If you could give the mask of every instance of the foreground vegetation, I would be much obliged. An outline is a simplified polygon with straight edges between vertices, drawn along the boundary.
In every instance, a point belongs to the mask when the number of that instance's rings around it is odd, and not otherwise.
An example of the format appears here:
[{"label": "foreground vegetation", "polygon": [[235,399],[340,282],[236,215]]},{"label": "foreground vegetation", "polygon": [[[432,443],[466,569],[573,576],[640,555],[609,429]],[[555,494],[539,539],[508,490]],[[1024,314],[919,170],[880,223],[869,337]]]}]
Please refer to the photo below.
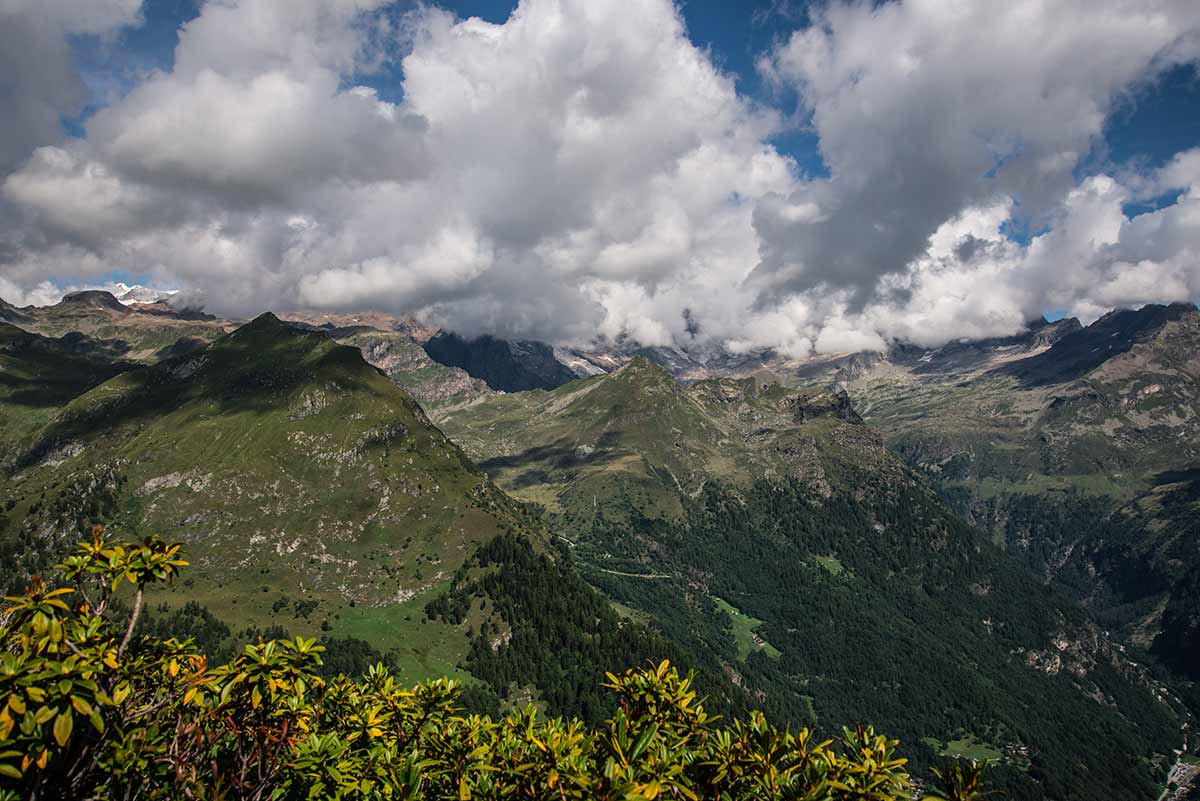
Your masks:
[{"label": "foreground vegetation", "polygon": [[[379,665],[360,678],[320,677],[321,647],[307,638],[251,644],[227,664],[212,667],[190,642],[137,634],[146,587],[173,580],[185,564],[178,547],[156,538],[116,545],[97,527],[90,542],[82,544],[58,567],[72,586],[55,588],[36,578],[24,596],[12,596],[0,622],[0,798],[391,799],[782,799],[883,801],[910,797],[912,787],[895,745],[868,726],[844,731],[839,741],[819,741],[810,730],[779,730],[758,713],[720,727],[704,710],[690,681],[666,663],[607,677],[606,685],[619,707],[607,722],[593,729],[576,719],[543,719],[530,707],[499,720],[457,714],[458,687],[444,678],[407,689]],[[928,797],[962,800],[981,797],[978,767],[960,762],[940,775],[944,788]],[[115,613],[117,592],[132,594],[131,608]]]}]

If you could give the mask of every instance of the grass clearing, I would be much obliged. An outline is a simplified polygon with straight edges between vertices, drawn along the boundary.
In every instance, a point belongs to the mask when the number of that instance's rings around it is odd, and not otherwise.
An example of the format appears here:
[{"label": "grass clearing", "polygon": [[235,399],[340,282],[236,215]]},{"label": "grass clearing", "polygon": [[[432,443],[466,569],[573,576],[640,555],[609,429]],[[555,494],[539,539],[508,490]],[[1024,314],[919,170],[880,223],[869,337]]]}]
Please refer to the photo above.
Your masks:
[{"label": "grass clearing", "polygon": [[993,745],[979,740],[973,735],[968,735],[962,738],[948,742],[941,751],[942,756],[946,756],[970,759],[978,761],[1000,761],[1003,757],[1003,753]]},{"label": "grass clearing", "polygon": [[778,658],[782,655],[779,650],[756,634],[756,629],[762,625],[763,621],[745,614],[721,598],[713,596],[713,600],[719,609],[729,615],[732,622],[732,631],[738,650],[739,659],[744,662],[752,651],[760,650],[773,658]]},{"label": "grass clearing", "polygon": [[830,556],[813,556],[815,562],[821,567],[827,571],[832,575],[837,576],[842,574],[845,570],[844,565],[836,557]]},{"label": "grass clearing", "polygon": [[365,640],[380,650],[391,654],[397,662],[397,675],[403,683],[412,683],[444,676],[467,683],[475,683],[477,679],[457,666],[467,653],[469,642],[465,628],[427,619],[424,610],[424,605],[447,585],[439,585],[401,604],[372,608],[357,607],[343,609],[330,634],[337,637],[353,637]]},{"label": "grass clearing", "polygon": [[619,602],[609,599],[610,604],[614,610],[621,618],[639,623],[646,624],[652,622],[652,617],[646,613],[628,606]]}]

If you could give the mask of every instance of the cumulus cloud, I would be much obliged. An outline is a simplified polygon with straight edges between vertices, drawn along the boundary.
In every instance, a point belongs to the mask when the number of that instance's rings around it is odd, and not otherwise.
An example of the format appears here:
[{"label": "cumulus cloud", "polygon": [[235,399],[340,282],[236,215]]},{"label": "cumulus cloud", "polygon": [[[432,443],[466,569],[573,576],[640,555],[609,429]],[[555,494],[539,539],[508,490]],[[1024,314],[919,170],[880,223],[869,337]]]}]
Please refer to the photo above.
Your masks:
[{"label": "cumulus cloud", "polygon": [[[327,0],[212,2],[181,33],[173,71],[157,74],[89,121],[86,140],[44,149],[4,183],[4,193],[26,215],[19,239],[22,258],[11,266],[31,279],[74,247],[83,255],[74,273],[104,270],[110,264],[204,289],[211,303],[235,313],[270,305],[375,306],[428,313],[461,329],[579,339],[632,324],[644,336],[664,341],[685,328],[680,313],[692,286],[720,302],[730,325],[739,311],[729,291],[757,262],[752,199],[791,186],[792,166],[763,140],[778,127],[778,115],[752,107],[687,38],[676,8],[666,0],[629,4],[575,0],[525,0],[504,26],[456,18],[435,8],[423,8],[397,24],[372,13],[372,4]],[[380,37],[404,43],[402,101],[391,103],[347,80],[389,57]]]},{"label": "cumulus cloud", "polygon": [[60,301],[64,293],[60,288],[51,282],[45,281],[29,288],[19,285],[4,277],[0,277],[0,298],[18,307],[52,305]]},{"label": "cumulus cloud", "polygon": [[764,241],[764,258],[754,277],[771,293],[808,289],[822,283],[855,288],[860,301],[867,300],[880,274],[903,271],[945,221],[998,195],[1020,199],[1019,215],[1040,222],[1072,185],[1072,171],[1090,149],[1119,95],[1165,68],[1200,55],[1200,6],[1188,0],[1107,1],[1078,0],[1050,3],[945,2],[941,0],[906,0],[892,3],[835,3],[816,11],[812,25],[797,32],[762,64],[769,77],[796,89],[818,135],[830,178],[805,182],[788,195],[760,204],[755,220]]},{"label": "cumulus cloud", "polygon": [[[671,0],[523,0],[505,24],[461,19],[430,5],[400,16],[382,0],[209,0],[180,33],[172,69],[151,75],[88,121],[84,138],[31,134],[6,164],[0,139],[0,192],[10,224],[0,226],[0,297],[50,298],[47,287],[92,283],[117,270],[150,276],[225,314],[248,315],[269,307],[376,308],[424,315],[461,331],[577,342],[628,336],[651,346],[711,338],[740,351],[771,346],[789,354],[885,348],[895,338],[926,344],[1011,333],[1048,305],[1092,316],[1105,306],[1196,296],[1198,155],[1186,152],[1152,175],[1075,177],[1115,103],[1167,68],[1197,57],[1200,7],[1186,0],[1072,0],[1057,4],[968,2],[830,3],[762,61],[772,80],[797,92],[831,174],[807,179],[768,140],[797,121],[746,99],[689,37]],[[74,31],[108,31],[136,21],[138,2],[56,0],[51,13],[0,0],[0,15],[47,27],[56,48]],[[1167,191],[1182,192],[1178,204],[1130,219],[1122,211],[1129,200]],[[23,77],[17,94],[67,109],[73,101]],[[1046,231],[1025,245],[1005,235],[1014,220]],[[389,93],[362,84],[379,72],[402,77]],[[69,24],[67,9],[94,9]]]},{"label": "cumulus cloud", "polygon": [[[902,272],[888,276],[877,283],[875,298],[849,317],[853,329],[880,332],[885,338],[934,347],[954,339],[998,336],[1013,333],[1049,306],[1089,323],[1114,307],[1193,300],[1200,296],[1200,198],[1193,186],[1175,204],[1131,218],[1123,210],[1134,194],[1111,177],[1098,175],[1070,190],[1056,211],[1052,227],[1023,247],[1007,238],[1002,229],[1011,214],[1011,200],[966,210],[937,228],[921,254]],[[1191,154],[1184,154],[1150,178],[1152,183],[1170,183]],[[820,344],[816,350],[840,350]]]}]

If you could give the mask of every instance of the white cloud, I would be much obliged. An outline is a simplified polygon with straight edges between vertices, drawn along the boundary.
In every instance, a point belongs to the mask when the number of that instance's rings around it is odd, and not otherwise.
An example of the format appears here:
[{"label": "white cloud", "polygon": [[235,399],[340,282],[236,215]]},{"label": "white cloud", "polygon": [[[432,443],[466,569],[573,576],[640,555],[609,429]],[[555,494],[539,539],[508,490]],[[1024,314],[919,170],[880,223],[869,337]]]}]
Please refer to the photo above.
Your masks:
[{"label": "white cloud", "polygon": [[[762,204],[756,221],[764,241],[764,259],[755,278],[772,293],[805,289],[823,283],[857,288],[859,302],[866,302],[879,275],[900,271],[921,254],[929,237],[949,218],[1000,195],[1020,198],[1019,213],[1039,221],[1071,186],[1073,168],[1090,149],[1118,97],[1171,64],[1196,58],[1200,50],[1200,4],[1187,0],[1063,0],[1059,2],[947,2],[943,0],[906,0],[888,3],[835,3],[816,9],[813,25],[797,32],[763,64],[769,76],[798,90],[817,133],[830,178],[802,183],[785,202]],[[820,217],[798,218],[793,208],[821,208]]]},{"label": "white cloud", "polygon": [[[463,331],[579,342],[627,334],[651,345],[685,338],[683,308],[691,309],[703,332],[740,350],[774,346],[791,355],[880,348],[896,337],[924,344],[1011,333],[1049,304],[1091,316],[1103,306],[1196,296],[1198,155],[1183,154],[1153,175],[1094,176],[1076,185],[1074,170],[1097,138],[1113,105],[1171,64],[1195,58],[1200,6],[1184,1],[1069,0],[1059,4],[970,2],[830,3],[763,63],[775,80],[800,91],[832,175],[809,181],[766,141],[785,124],[779,114],[749,102],[689,39],[671,0],[524,0],[504,25],[461,19],[427,6],[398,19],[377,0],[209,0],[179,34],[173,69],[155,73],[89,120],[84,140],[39,139],[0,171],[0,271],[4,298],[52,297],[53,285],[88,284],[117,269],[145,275],[205,298],[215,311],[240,315],[301,305],[417,312]],[[71,31],[110,31],[137,20],[138,2],[55,2],[51,38],[62,47]],[[1179,204],[1129,220],[1122,204],[1167,189],[1184,191]],[[1013,217],[1050,227],[1025,248],[1002,233]],[[385,98],[358,82],[377,68],[404,78]],[[0,0],[0,12],[31,26],[41,13]],[[19,91],[23,97],[57,96],[33,82]],[[70,9],[92,12],[67,24]]]},{"label": "white cloud", "polygon": [[1188,189],[1193,192],[1198,191],[1194,188],[1200,185],[1200,146],[1178,154],[1162,169],[1155,176],[1153,184],[1158,192],[1163,192],[1175,189]]},{"label": "white cloud", "polygon": [[115,107],[102,111],[89,123],[89,141],[113,165],[131,177],[182,192],[204,189],[219,195],[223,201],[244,206],[262,201],[288,203],[299,193],[330,181],[358,183],[383,180],[406,180],[422,174],[427,157],[422,146],[422,121],[377,100],[372,91],[339,91],[337,74],[320,71],[301,77],[282,71],[269,71],[240,80],[207,68],[186,80],[162,75],[141,86]]},{"label": "white cloud", "polygon": [[51,233],[87,246],[101,249],[106,241],[116,241],[145,227],[170,200],[138,184],[125,180],[104,163],[91,160],[76,150],[47,146],[36,150],[25,168],[11,175],[3,186],[5,195],[28,213]]},{"label": "white cloud", "polygon": [[0,298],[18,307],[52,305],[60,301],[64,293],[55,285],[47,280],[27,289],[4,277],[0,277]]},{"label": "white cloud", "polygon": [[[978,338],[1011,334],[1047,307],[1062,309],[1087,324],[1114,307],[1193,300],[1200,296],[1200,200],[1191,189],[1177,204],[1129,219],[1123,209],[1132,192],[1107,175],[1090,177],[1068,193],[1053,218],[1053,227],[1023,248],[1000,233],[1010,207],[1005,203],[970,209],[939,227],[920,256],[902,274],[887,276],[878,283],[875,299],[855,318],[859,328],[876,331],[887,337],[933,346],[957,338]],[[1178,174],[1180,159],[1163,169],[1164,177]],[[1179,179],[1154,177],[1168,183]]]},{"label": "white cloud", "polygon": [[[256,306],[368,304],[428,313],[460,328],[586,340],[608,319],[632,320],[634,307],[656,319],[637,329],[660,338],[677,328],[689,285],[705,286],[722,308],[705,313],[734,320],[746,300],[729,291],[756,263],[758,243],[751,224],[754,197],[787,190],[794,180],[789,163],[763,141],[779,122],[738,97],[733,86],[686,37],[677,10],[666,0],[629,4],[575,0],[526,0],[504,26],[459,19],[429,8],[384,31],[392,45],[410,44],[403,61],[403,102],[391,104],[346,79],[390,52],[366,4],[312,0],[209,3],[181,33],[174,71],[156,74],[89,122],[86,142],[48,152],[7,179],[3,190],[55,248],[67,243],[96,257],[74,273],[112,264],[202,289],[221,310],[248,313]],[[27,231],[21,238],[23,264],[47,262]]]}]

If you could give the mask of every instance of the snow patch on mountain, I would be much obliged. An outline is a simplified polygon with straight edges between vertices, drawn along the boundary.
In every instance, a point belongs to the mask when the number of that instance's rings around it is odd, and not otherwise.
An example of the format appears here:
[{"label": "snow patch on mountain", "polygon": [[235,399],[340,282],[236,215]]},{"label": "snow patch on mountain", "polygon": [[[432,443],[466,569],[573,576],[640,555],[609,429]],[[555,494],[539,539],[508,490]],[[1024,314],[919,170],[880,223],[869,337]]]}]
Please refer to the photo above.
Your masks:
[{"label": "snow patch on mountain", "polygon": [[180,292],[177,290],[162,290],[144,286],[139,284],[129,285],[122,282],[117,282],[105,287],[124,305],[147,304],[167,302]]}]

